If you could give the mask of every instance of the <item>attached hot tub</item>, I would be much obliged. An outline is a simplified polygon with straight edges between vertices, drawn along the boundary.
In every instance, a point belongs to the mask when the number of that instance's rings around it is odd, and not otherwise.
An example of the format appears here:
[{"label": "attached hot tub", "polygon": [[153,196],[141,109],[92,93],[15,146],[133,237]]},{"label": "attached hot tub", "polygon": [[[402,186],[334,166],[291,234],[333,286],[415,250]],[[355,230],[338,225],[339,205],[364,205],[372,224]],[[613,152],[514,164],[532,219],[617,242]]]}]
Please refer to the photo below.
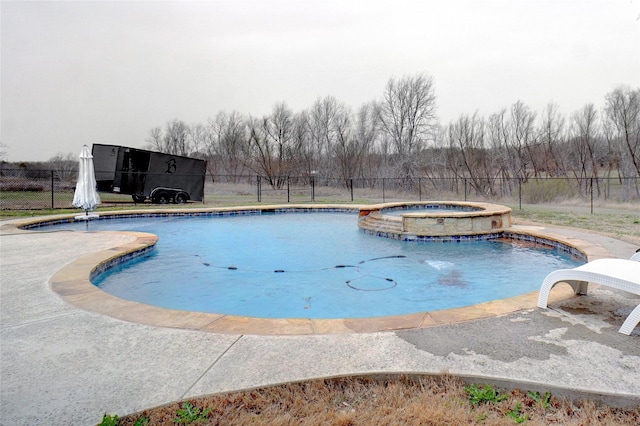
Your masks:
[{"label": "attached hot tub", "polygon": [[386,203],[367,207],[360,210],[358,226],[366,232],[385,237],[404,240],[443,239],[460,239],[464,238],[477,239],[494,238],[506,229],[511,227],[511,208],[495,204],[476,202],[431,201],[424,202]]}]

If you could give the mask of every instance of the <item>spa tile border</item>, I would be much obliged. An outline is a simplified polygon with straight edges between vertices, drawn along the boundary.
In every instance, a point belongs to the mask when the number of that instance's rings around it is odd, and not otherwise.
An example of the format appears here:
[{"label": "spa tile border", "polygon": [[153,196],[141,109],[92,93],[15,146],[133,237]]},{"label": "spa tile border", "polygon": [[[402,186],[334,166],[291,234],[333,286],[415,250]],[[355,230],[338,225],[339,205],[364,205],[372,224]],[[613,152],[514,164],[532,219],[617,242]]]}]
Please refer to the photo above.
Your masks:
[{"label": "spa tile border", "polygon": [[498,232],[477,234],[445,236],[422,236],[407,234],[400,234],[396,232],[389,232],[373,230],[361,228],[361,231],[367,234],[379,237],[410,242],[429,242],[456,243],[480,241],[493,240],[504,237],[503,231]]},{"label": "spa tile border", "polygon": [[528,233],[524,233],[505,231],[504,230],[503,237],[513,241],[522,241],[552,248],[568,254],[583,261],[589,261],[589,256],[584,251],[558,238],[554,238],[549,236],[541,236]]}]

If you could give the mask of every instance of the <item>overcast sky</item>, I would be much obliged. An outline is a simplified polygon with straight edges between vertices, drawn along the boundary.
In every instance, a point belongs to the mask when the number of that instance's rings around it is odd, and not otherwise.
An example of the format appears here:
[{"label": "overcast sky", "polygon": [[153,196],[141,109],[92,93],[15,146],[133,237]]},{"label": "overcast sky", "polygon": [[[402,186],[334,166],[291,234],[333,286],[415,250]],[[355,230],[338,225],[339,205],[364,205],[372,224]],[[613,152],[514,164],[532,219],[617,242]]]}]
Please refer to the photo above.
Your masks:
[{"label": "overcast sky", "polygon": [[43,161],[59,153],[79,153],[83,144],[99,143],[143,147],[150,129],[177,118],[189,124],[204,123],[222,110],[258,116],[269,114],[274,104],[283,100],[295,113],[310,107],[317,98],[332,95],[355,110],[363,103],[380,98],[388,78],[424,73],[434,78],[439,120],[445,125],[462,114],[479,113],[486,116],[521,100],[539,114],[549,102],[555,102],[566,116],[590,102],[601,109],[606,94],[621,84],[640,88],[640,0],[624,0],[392,1],[261,0],[156,2],[150,1],[15,2],[1,1],[1,137],[9,161]]}]

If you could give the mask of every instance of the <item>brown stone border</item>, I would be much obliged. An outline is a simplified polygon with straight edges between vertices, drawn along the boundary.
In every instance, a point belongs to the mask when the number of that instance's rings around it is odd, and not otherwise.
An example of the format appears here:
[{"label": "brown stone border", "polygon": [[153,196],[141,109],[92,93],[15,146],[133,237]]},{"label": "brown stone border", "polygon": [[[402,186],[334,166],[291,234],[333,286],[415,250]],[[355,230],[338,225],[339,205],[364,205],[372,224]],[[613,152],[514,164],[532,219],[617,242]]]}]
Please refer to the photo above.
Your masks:
[{"label": "brown stone border", "polygon": [[[394,202],[370,205],[362,207],[359,212],[358,227],[370,234],[403,241],[431,241],[435,242],[454,241],[462,241],[495,238],[497,234],[512,227],[511,208],[501,205],[483,202],[441,201],[415,201],[413,202]],[[398,215],[384,214],[385,210],[392,210],[396,208],[401,208]],[[403,212],[403,209],[412,209],[416,207],[423,207],[419,212],[411,210]],[[452,211],[448,208],[460,209]]]},{"label": "brown stone border", "polygon": [[[394,316],[352,319],[268,319],[210,313],[203,313],[166,309],[118,298],[103,291],[91,283],[90,278],[97,271],[121,258],[147,250],[157,243],[158,237],[149,233],[121,231],[135,237],[135,241],[105,250],[98,251],[72,261],[54,274],[49,281],[50,288],[67,302],[81,309],[118,319],[147,325],[228,334],[285,335],[336,334],[375,332],[427,327],[492,317],[526,309],[536,309],[538,291],[510,298],[502,299],[459,308]],[[558,242],[574,248],[584,254],[588,260],[612,256],[600,246],[577,239],[542,232],[541,227],[519,227],[508,232]],[[574,296],[570,286],[561,286],[551,294],[550,303],[554,303]],[[189,210],[189,212],[208,211],[213,209],[200,210]],[[143,211],[147,214],[153,214],[159,211]],[[314,204],[312,208],[322,208]],[[173,209],[172,213],[180,212]]]}]

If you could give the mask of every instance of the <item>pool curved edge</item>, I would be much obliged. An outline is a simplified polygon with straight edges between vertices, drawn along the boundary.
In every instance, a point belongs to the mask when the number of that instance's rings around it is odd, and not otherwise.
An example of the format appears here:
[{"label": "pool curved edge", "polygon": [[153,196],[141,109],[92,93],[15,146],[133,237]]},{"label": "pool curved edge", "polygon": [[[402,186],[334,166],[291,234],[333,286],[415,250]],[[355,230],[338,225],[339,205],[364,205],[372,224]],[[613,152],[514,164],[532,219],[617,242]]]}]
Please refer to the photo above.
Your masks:
[{"label": "pool curved edge", "polygon": [[[113,318],[146,325],[227,334],[282,335],[339,334],[376,332],[429,327],[498,316],[521,310],[536,309],[538,290],[511,298],[496,300],[459,308],[392,316],[344,319],[310,319],[306,318],[280,319],[259,318],[166,309],[118,298],[105,292],[91,283],[91,277],[112,265],[143,254],[152,249],[158,240],[157,236],[148,233],[124,231],[99,231],[121,233],[133,236],[134,241],[84,256],[73,261],[56,272],[49,281],[50,288],[67,302],[83,310],[109,316]],[[600,246],[585,241],[544,232],[538,227],[519,226],[509,228],[507,237],[527,241],[545,241],[569,247],[581,253],[589,260],[612,256]],[[574,296],[569,285],[556,288],[549,299],[551,304]]]}]

